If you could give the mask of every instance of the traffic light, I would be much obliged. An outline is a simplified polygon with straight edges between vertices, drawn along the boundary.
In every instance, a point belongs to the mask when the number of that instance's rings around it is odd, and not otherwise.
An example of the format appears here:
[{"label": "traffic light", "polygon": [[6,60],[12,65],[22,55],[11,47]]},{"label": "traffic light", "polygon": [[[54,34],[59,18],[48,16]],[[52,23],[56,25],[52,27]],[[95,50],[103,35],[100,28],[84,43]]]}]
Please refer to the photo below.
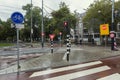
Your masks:
[{"label": "traffic light", "polygon": [[66,21],[64,21],[64,27],[68,27],[68,22]]},{"label": "traffic light", "polygon": [[52,26],[49,26],[49,34],[52,34],[54,30]]}]

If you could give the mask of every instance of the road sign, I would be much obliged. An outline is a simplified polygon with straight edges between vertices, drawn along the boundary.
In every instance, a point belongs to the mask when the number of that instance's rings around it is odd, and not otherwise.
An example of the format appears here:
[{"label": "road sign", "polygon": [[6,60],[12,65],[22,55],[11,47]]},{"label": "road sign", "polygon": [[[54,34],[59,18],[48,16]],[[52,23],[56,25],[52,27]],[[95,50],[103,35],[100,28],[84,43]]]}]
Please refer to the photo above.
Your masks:
[{"label": "road sign", "polygon": [[62,32],[59,32],[60,35],[62,35]]},{"label": "road sign", "polygon": [[110,36],[110,38],[114,38],[114,33],[111,33]]},{"label": "road sign", "polygon": [[15,24],[16,26],[16,28],[21,29],[25,28],[24,27],[24,24]]},{"label": "road sign", "polygon": [[[23,15],[19,12],[15,12],[11,15],[11,19],[12,21],[15,25],[16,28],[17,27],[23,27],[23,25],[16,25],[17,24],[23,24],[21,23],[25,20],[24,19]],[[17,28],[17,32],[16,30],[17,34],[17,54],[18,52],[17,57],[17,66],[18,74],[17,72],[18,76],[20,71],[19,58],[19,52],[20,54],[19,49],[19,29]]]},{"label": "road sign", "polygon": [[17,24],[21,24],[24,20],[24,19],[23,15],[19,12],[14,12],[11,16],[11,18],[13,22],[13,23]]},{"label": "road sign", "polygon": [[109,35],[109,24],[103,24],[101,25],[100,26],[100,35]]},{"label": "road sign", "polygon": [[52,41],[55,36],[55,34],[50,34],[49,36]]},{"label": "road sign", "polygon": [[114,38],[115,37],[115,33],[116,32],[112,31],[110,33],[110,38]]}]

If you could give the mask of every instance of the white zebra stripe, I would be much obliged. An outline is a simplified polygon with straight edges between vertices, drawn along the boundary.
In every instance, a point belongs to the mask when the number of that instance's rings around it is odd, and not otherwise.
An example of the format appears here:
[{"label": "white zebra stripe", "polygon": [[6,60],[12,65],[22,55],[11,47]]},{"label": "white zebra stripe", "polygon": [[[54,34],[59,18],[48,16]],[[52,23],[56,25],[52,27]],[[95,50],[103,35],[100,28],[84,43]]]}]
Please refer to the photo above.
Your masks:
[{"label": "white zebra stripe", "polygon": [[113,74],[109,76],[107,76],[96,80],[120,80],[120,74],[118,73],[114,73],[116,74]]},{"label": "white zebra stripe", "polygon": [[112,69],[110,67],[106,66],[103,66],[99,67],[90,69],[77,72],[76,72],[69,74],[59,76],[46,79],[44,80],[68,80],[75,79],[76,78],[85,76],[96,73],[107,70]]},{"label": "white zebra stripe", "polygon": [[93,62],[81,64],[69,66],[60,68],[47,70],[43,71],[34,72],[30,77],[30,78],[33,77],[44,75],[58,72],[63,71],[71,70],[74,69],[81,68],[94,65],[101,64],[103,62],[99,61],[94,61],[96,62]]}]

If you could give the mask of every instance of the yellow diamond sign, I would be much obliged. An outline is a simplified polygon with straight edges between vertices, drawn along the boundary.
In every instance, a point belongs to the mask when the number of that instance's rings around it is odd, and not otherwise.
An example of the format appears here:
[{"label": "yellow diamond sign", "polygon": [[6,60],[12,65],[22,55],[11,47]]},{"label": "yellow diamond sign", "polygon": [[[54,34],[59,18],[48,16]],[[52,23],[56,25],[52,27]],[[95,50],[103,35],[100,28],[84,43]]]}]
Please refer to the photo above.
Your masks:
[{"label": "yellow diamond sign", "polygon": [[101,24],[100,27],[100,35],[109,35],[109,24]]}]

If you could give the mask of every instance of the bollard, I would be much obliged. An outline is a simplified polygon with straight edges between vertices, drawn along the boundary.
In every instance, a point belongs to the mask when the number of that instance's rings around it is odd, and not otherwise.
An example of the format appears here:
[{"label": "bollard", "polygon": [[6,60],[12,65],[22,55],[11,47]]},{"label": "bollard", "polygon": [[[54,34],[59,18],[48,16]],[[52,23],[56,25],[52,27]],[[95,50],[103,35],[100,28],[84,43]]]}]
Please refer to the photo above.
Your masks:
[{"label": "bollard", "polygon": [[53,53],[53,40],[51,40],[51,53]]},{"label": "bollard", "polygon": [[70,39],[69,41],[70,37],[69,39],[70,35],[67,35],[67,54],[66,52],[67,56],[67,61],[69,61],[69,57],[70,49]]},{"label": "bollard", "polygon": [[69,35],[69,54],[71,51],[71,40]]},{"label": "bollard", "polygon": [[69,53],[67,53],[67,61],[69,61]]}]

